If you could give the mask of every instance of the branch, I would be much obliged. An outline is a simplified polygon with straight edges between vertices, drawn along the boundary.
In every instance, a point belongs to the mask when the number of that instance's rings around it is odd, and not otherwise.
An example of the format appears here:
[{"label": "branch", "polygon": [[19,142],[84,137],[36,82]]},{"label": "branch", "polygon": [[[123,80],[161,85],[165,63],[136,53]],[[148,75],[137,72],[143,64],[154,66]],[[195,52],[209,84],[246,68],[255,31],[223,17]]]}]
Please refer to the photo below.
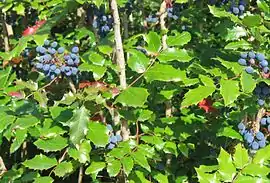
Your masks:
[{"label": "branch", "polygon": [[[111,0],[111,7],[113,15],[114,23],[114,31],[116,51],[116,58],[117,64],[119,68],[119,72],[120,86],[123,88],[121,89],[125,89],[127,88],[125,68],[125,59],[124,54],[122,41],[121,34],[120,20],[118,10],[117,1],[115,0]],[[123,138],[124,142],[125,141],[129,139],[130,131],[128,126],[128,122],[126,120],[122,120],[121,125],[121,131]]]},{"label": "branch", "polygon": [[167,12],[166,1],[164,0],[161,4],[159,12],[160,18],[160,26],[162,34],[163,34],[162,39],[162,44],[163,50],[166,50],[168,48],[167,43],[167,33],[166,35],[167,30],[166,26],[166,22],[165,20],[167,16]]},{"label": "branch", "polygon": [[5,50],[7,53],[10,49],[9,42],[9,35],[8,24],[6,22],[6,14],[4,13],[2,13],[1,18],[2,27],[3,31],[4,43]]},{"label": "branch", "polygon": [[81,165],[79,171],[78,179],[78,183],[82,183],[83,177],[83,165]]},{"label": "branch", "polygon": [[125,61],[123,47],[121,35],[120,19],[119,17],[118,8],[116,0],[111,0],[111,8],[113,13],[114,25],[114,32],[116,48],[116,59],[120,70],[119,71],[120,84],[123,89],[126,89],[127,86],[126,81],[125,65]]},{"label": "branch", "polygon": [[0,171],[1,169],[0,175],[5,172],[7,171],[7,169],[1,156],[0,157]]}]

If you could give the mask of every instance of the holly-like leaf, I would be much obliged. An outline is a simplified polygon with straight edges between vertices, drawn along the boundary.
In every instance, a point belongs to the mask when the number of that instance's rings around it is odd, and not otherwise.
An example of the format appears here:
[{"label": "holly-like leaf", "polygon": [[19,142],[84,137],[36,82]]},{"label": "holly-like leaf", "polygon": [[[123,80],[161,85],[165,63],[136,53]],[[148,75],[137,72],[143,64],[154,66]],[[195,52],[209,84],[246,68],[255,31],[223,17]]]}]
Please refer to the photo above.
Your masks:
[{"label": "holly-like leaf", "polygon": [[17,119],[15,124],[14,125],[15,128],[27,129],[27,128],[37,125],[39,123],[39,119],[33,116],[29,115],[30,116],[25,116]]},{"label": "holly-like leaf", "polygon": [[94,122],[89,122],[88,126],[89,130],[87,134],[87,138],[91,140],[95,145],[100,147],[104,147],[108,144],[109,138],[108,133],[107,135],[107,130],[106,126],[100,123]]},{"label": "holly-like leaf", "polygon": [[161,46],[161,42],[160,37],[156,32],[151,32],[153,31],[149,32],[147,36],[146,37],[146,41],[148,44],[147,50],[150,52],[158,52]]},{"label": "holly-like leaf", "polygon": [[173,48],[169,48],[171,49],[168,49],[164,51],[162,51],[158,57],[159,61],[164,63],[172,61],[186,62],[188,62],[193,58],[189,56],[186,50],[182,49],[180,50]]},{"label": "holly-like leaf", "polygon": [[153,176],[155,180],[156,179],[159,183],[169,183],[168,178],[169,177],[165,175],[160,173],[157,173]]},{"label": "holly-like leaf", "polygon": [[67,174],[71,173],[73,170],[73,164],[70,162],[60,162],[62,163],[58,164],[54,170],[54,174],[59,177],[63,177]]},{"label": "holly-like leaf", "polygon": [[223,128],[218,132],[217,136],[221,136],[228,137],[232,139],[237,139],[241,141],[243,141],[243,139],[241,135],[237,131],[232,128],[234,127],[225,127]]},{"label": "holly-like leaf", "polygon": [[188,43],[189,41],[190,43],[191,38],[191,34],[188,32],[185,31],[179,34],[179,32],[173,32],[176,34],[173,36],[168,36],[167,42],[168,46],[182,46]]},{"label": "holly-like leaf", "polygon": [[98,173],[106,167],[106,164],[104,162],[100,162],[92,161],[92,162],[88,168],[86,169],[85,174],[90,175],[88,174],[92,174],[95,178],[96,177]]},{"label": "holly-like leaf", "polygon": [[88,129],[87,125],[89,121],[89,116],[88,111],[83,105],[81,108],[74,110],[73,115],[73,117],[69,120],[66,122],[61,124],[69,126],[70,130],[70,141],[75,145],[80,144],[80,141],[84,138],[87,133]]},{"label": "holly-like leaf", "polygon": [[224,49],[231,50],[235,50],[240,49],[247,50],[252,49],[252,48],[251,44],[244,40],[242,40],[238,41],[232,42],[226,45]]},{"label": "holly-like leaf", "polygon": [[246,166],[242,171],[243,174],[251,175],[252,176],[256,176],[260,177],[268,175],[270,171],[270,168],[266,167],[267,166],[262,166],[258,164],[250,164]]},{"label": "holly-like leaf", "polygon": [[249,157],[247,149],[245,149],[240,143],[236,146],[236,150],[235,153],[233,157],[234,161],[234,164],[236,168],[241,169],[245,167],[249,162]]},{"label": "holly-like leaf", "polygon": [[54,179],[48,176],[44,177],[39,177],[35,178],[34,183],[53,183]]},{"label": "holly-like leaf", "polygon": [[155,64],[152,68],[148,70],[144,76],[148,82],[151,82],[155,80],[162,81],[168,81],[166,82],[172,81],[176,82],[180,81],[184,78],[186,77],[184,72],[180,70],[176,69],[169,65],[157,64]]},{"label": "holly-like leaf", "polygon": [[236,170],[233,164],[231,156],[226,151],[221,148],[220,153],[218,158],[219,170],[218,170],[223,180],[227,182],[231,182],[233,179],[236,173]]},{"label": "holly-like leaf", "polygon": [[66,138],[60,136],[56,136],[56,137],[49,139],[39,139],[35,142],[34,143],[38,148],[44,150],[45,152],[56,151],[62,150],[64,148],[68,145],[68,142]]},{"label": "holly-like leaf", "polygon": [[123,169],[126,175],[128,176],[132,170],[134,165],[133,159],[130,157],[128,156],[123,158],[122,157],[121,162],[123,166]]},{"label": "holly-like leaf", "polygon": [[92,147],[91,149],[90,141],[84,140],[81,144],[76,146],[76,148],[70,148],[68,151],[69,156],[73,158],[83,164],[89,161],[90,161],[90,154]]},{"label": "holly-like leaf", "polygon": [[108,162],[107,169],[108,174],[109,172],[110,177],[114,177],[115,176],[119,173],[121,169],[121,165],[120,160],[115,159],[115,160]]},{"label": "holly-like leaf", "polygon": [[185,94],[183,102],[181,104],[181,108],[184,108],[194,104],[198,104],[199,102],[205,98],[206,98],[210,95],[215,91],[215,89],[214,87],[204,86],[199,86],[198,88],[192,89],[191,89]]},{"label": "holly-like leaf", "polygon": [[241,84],[243,91],[243,92],[248,93],[252,93],[256,86],[256,81],[253,79],[252,75],[249,74],[245,72],[242,72],[241,77]]},{"label": "holly-like leaf", "polygon": [[10,147],[10,153],[12,153],[18,150],[26,138],[27,136],[27,130],[25,129],[17,129],[15,133],[15,137]]},{"label": "holly-like leaf", "polygon": [[269,154],[270,150],[270,145],[267,145],[267,146],[263,148],[256,152],[255,156],[254,157],[253,162],[257,164],[263,164],[267,161],[270,160],[270,152]]},{"label": "holly-like leaf", "polygon": [[40,154],[41,155],[36,155],[33,159],[27,160],[24,162],[23,163],[24,166],[30,169],[41,170],[46,170],[51,168],[57,165],[57,160],[54,158],[50,158],[44,155]]},{"label": "holly-like leaf", "polygon": [[149,95],[148,90],[144,88],[135,87],[131,87],[121,92],[119,96],[117,98],[115,102],[118,103],[116,102],[120,103],[125,106],[138,107],[142,107],[147,100],[147,98]]},{"label": "holly-like leaf", "polygon": [[227,106],[233,103],[237,98],[240,95],[238,81],[232,80],[226,80],[222,79],[220,83],[220,92],[224,100],[225,106]]},{"label": "holly-like leaf", "polygon": [[7,115],[4,111],[2,112],[1,110],[0,115],[0,122],[1,120],[0,127],[0,133],[2,133],[9,125],[13,123],[16,118],[16,117],[11,115]]},{"label": "holly-like leaf", "polygon": [[128,60],[127,62],[129,67],[134,71],[138,73],[142,73],[146,71],[146,69],[150,62],[150,59],[143,54],[142,52],[135,50],[129,50],[129,53],[131,53],[131,55]]},{"label": "holly-like leaf", "polygon": [[148,163],[147,159],[143,153],[139,151],[137,151],[131,154],[131,155],[136,164],[137,164],[144,168],[150,172],[151,172],[151,169]]}]

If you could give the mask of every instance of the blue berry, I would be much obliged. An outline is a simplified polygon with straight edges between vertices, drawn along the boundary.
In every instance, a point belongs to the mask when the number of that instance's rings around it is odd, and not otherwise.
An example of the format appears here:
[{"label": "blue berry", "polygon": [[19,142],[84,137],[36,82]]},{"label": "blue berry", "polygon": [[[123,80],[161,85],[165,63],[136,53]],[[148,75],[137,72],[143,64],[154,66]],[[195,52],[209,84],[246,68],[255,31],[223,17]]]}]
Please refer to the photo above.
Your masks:
[{"label": "blue berry", "polygon": [[245,129],[245,126],[242,122],[238,124],[238,129],[241,130]]},{"label": "blue berry", "polygon": [[45,71],[48,71],[50,69],[50,65],[49,64],[45,64],[43,67],[44,72]]},{"label": "blue berry", "polygon": [[74,63],[72,59],[69,59],[67,62],[68,65],[73,65]]},{"label": "blue berry", "polygon": [[56,70],[56,64],[55,66],[54,64],[50,66],[50,70],[52,71]]},{"label": "blue berry", "polygon": [[254,59],[256,56],[254,52],[253,51],[248,53],[249,58],[250,58]]},{"label": "blue berry", "polygon": [[246,66],[247,64],[246,60],[241,58],[241,59],[238,60],[238,63],[241,65]]},{"label": "blue berry", "polygon": [[252,146],[251,146],[253,150],[255,150],[259,149],[259,145],[258,142],[254,141],[252,144]]},{"label": "blue berry", "polygon": [[236,15],[240,13],[238,12],[240,12],[238,7],[233,7],[232,12]]},{"label": "blue berry", "polygon": [[263,61],[265,58],[265,56],[263,54],[259,53],[258,54],[257,52],[256,57],[259,61]]},{"label": "blue berry", "polygon": [[36,48],[36,52],[38,52],[39,54],[41,46],[37,46]]},{"label": "blue berry", "polygon": [[109,131],[113,131],[113,129],[111,125],[110,124],[106,124],[108,125],[106,126]]},{"label": "blue berry", "polygon": [[264,134],[263,133],[259,131],[259,132],[256,133],[256,137],[259,141],[260,140],[264,139]]},{"label": "blue berry", "polygon": [[65,53],[64,52],[65,49],[63,47],[59,47],[57,51],[59,54]]},{"label": "blue berry", "polygon": [[110,143],[107,148],[109,149],[113,149],[115,146],[115,144]]},{"label": "blue berry", "polygon": [[243,5],[239,5],[239,9],[240,11],[244,11],[245,9],[245,7]]},{"label": "blue berry", "polygon": [[262,92],[264,95],[268,95],[270,92],[270,88],[268,87],[264,87],[262,88]]},{"label": "blue berry", "polygon": [[117,140],[116,136],[111,136],[110,138],[110,142],[115,144],[116,142],[117,144]]},{"label": "blue berry", "polygon": [[260,148],[262,148],[266,146],[266,142],[265,139],[258,142]]},{"label": "blue berry", "polygon": [[260,65],[263,67],[267,67],[268,65],[268,61],[264,60],[260,62]]},{"label": "blue berry", "polygon": [[245,68],[245,71],[250,74],[254,73],[254,69],[250,66],[249,66]]},{"label": "blue berry", "polygon": [[250,59],[249,62],[252,66],[253,65],[255,64],[255,60],[254,59]]},{"label": "blue berry", "polygon": [[265,102],[263,99],[259,99],[258,102],[259,105],[262,106],[266,103]]},{"label": "blue berry", "polygon": [[61,73],[61,70],[57,68],[58,69],[55,69],[54,73],[58,75]]},{"label": "blue berry", "polygon": [[42,47],[40,47],[39,50],[40,53],[43,54],[46,52],[46,48]]},{"label": "blue berry", "polygon": [[267,119],[268,118],[262,118],[260,122],[262,126],[263,125],[266,125]]},{"label": "blue berry", "polygon": [[72,59],[76,59],[77,57],[77,55],[75,54],[70,54],[70,56]]},{"label": "blue berry", "polygon": [[267,123],[270,124],[270,117],[267,117]]},{"label": "blue berry", "polygon": [[71,51],[73,52],[71,53],[75,53],[75,54],[79,52],[79,48],[76,46],[74,47],[73,47]]},{"label": "blue berry", "polygon": [[49,54],[45,54],[47,55],[44,55],[44,61],[47,62],[51,60],[52,58],[53,57]]},{"label": "blue berry", "polygon": [[76,75],[78,71],[78,69],[76,67],[72,67],[71,71],[73,75]]},{"label": "blue berry", "polygon": [[118,142],[122,141],[122,139],[121,135],[117,134],[116,137]]},{"label": "blue berry", "polygon": [[53,55],[54,54],[56,53],[56,50],[53,48],[48,48],[48,52]]},{"label": "blue berry", "polygon": [[263,70],[264,73],[267,74],[268,74],[270,70],[269,71],[269,67],[264,67]]},{"label": "blue berry", "polygon": [[49,46],[50,42],[49,40],[45,40],[44,43],[45,46]]},{"label": "blue berry", "polygon": [[42,69],[43,68],[43,64],[41,63],[37,63],[36,66],[37,69]]},{"label": "blue berry", "polygon": [[57,42],[53,42],[52,44],[51,42],[51,47],[55,48],[56,46],[57,48],[58,43]]},{"label": "blue berry", "polygon": [[248,57],[248,53],[242,53],[240,54],[241,58],[246,59]]}]

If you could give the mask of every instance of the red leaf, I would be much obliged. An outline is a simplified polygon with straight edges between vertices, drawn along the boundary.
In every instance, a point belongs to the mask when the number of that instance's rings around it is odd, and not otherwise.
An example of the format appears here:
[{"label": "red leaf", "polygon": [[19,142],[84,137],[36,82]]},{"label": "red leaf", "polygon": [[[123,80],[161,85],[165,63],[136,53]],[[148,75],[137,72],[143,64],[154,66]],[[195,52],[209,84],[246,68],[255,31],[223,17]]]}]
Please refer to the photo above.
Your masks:
[{"label": "red leaf", "polygon": [[45,21],[47,20],[38,20],[40,21],[36,21],[35,25],[36,23],[36,26],[40,27],[47,22]]},{"label": "red leaf", "polygon": [[9,92],[8,95],[14,97],[19,98],[23,98],[23,94],[20,92]]},{"label": "red leaf", "polygon": [[34,27],[28,27],[28,28],[24,30],[22,35],[25,36],[36,34],[34,33],[36,32],[38,27],[36,26],[32,26]]},{"label": "red leaf", "polygon": [[208,99],[203,99],[202,101],[198,103],[198,107],[204,110],[206,113],[215,112],[218,110],[212,106],[213,102],[212,100]]}]

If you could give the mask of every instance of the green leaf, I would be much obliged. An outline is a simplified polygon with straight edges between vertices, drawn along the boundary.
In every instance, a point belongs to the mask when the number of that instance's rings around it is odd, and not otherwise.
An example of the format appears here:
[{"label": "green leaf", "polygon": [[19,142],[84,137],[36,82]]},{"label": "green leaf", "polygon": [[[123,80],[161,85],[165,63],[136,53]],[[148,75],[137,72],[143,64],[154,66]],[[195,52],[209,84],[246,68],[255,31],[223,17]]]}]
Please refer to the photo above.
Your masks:
[{"label": "green leaf", "polygon": [[256,177],[248,176],[240,174],[241,175],[237,176],[236,180],[233,182],[238,183],[265,183],[269,182],[269,179],[268,178],[264,178]]},{"label": "green leaf", "polygon": [[145,154],[141,153],[143,152],[137,151],[131,154],[131,155],[133,159],[135,162],[136,163],[147,170],[147,171],[151,172],[151,169],[145,156]]},{"label": "green leaf", "polygon": [[62,163],[58,164],[54,170],[54,174],[59,177],[63,177],[67,174],[71,173],[73,170],[73,166],[71,162],[60,162]]},{"label": "green leaf", "polygon": [[0,122],[1,120],[0,127],[0,133],[1,133],[11,124],[15,121],[16,117],[15,116],[7,115],[4,111],[2,112],[1,110],[0,115]]},{"label": "green leaf", "polygon": [[181,108],[184,108],[194,104],[196,104],[198,103],[205,98],[206,98],[210,95],[215,91],[215,89],[214,87],[204,86],[199,86],[198,88],[192,89],[191,89],[185,94],[183,102],[181,104]]},{"label": "green leaf", "polygon": [[232,139],[237,139],[241,141],[243,141],[243,139],[241,135],[240,136],[239,132],[235,131],[232,126],[230,127],[225,127],[220,130],[217,135],[217,136],[221,136],[228,137]]},{"label": "green leaf", "polygon": [[131,55],[127,61],[129,67],[134,71],[138,73],[142,73],[146,71],[148,64],[149,66],[150,60],[150,59],[145,56],[146,55],[141,52],[136,50],[129,50],[129,53],[131,53]]},{"label": "green leaf", "polygon": [[151,82],[155,80],[164,81],[168,81],[166,82],[172,81],[177,82],[182,80],[182,78],[185,78],[185,72],[179,70],[169,65],[157,64],[156,63],[153,67],[148,70],[144,76],[147,81],[147,82]]},{"label": "green leaf", "polygon": [[0,70],[0,89],[2,89],[8,86],[8,82],[12,67],[9,67],[3,70]]},{"label": "green leaf", "polygon": [[80,71],[89,71],[93,72],[94,79],[97,80],[101,79],[104,75],[106,72],[107,68],[104,66],[95,65],[86,63],[82,63],[79,67]]},{"label": "green leaf", "polygon": [[130,157],[128,156],[123,158],[122,157],[121,162],[123,166],[123,169],[126,175],[128,176],[132,170],[134,165],[133,159]]},{"label": "green leaf", "polygon": [[17,14],[20,15],[24,16],[25,14],[25,8],[22,3],[17,4],[13,9],[15,11],[16,11]]},{"label": "green leaf", "polygon": [[246,166],[241,172],[244,174],[246,174],[254,176],[259,176],[259,177],[268,175],[270,171],[270,167],[269,169],[268,167],[257,164],[250,164]]},{"label": "green leaf", "polygon": [[248,93],[252,93],[256,86],[256,81],[253,79],[252,75],[249,74],[245,72],[242,72],[241,77],[241,84],[243,91],[243,92]]},{"label": "green leaf", "polygon": [[114,177],[119,173],[121,169],[121,165],[120,160],[114,159],[116,160],[114,160],[110,162],[108,162],[107,169],[108,174],[109,172],[110,177]]},{"label": "green leaf", "polygon": [[166,142],[165,146],[164,147],[164,151],[165,153],[169,153],[174,154],[177,158],[178,154],[177,147],[175,143],[173,142],[168,142],[170,141]]},{"label": "green leaf", "polygon": [[101,55],[96,53],[97,52],[91,52],[89,55],[89,60],[94,64],[99,66],[103,66],[105,62],[105,60]]},{"label": "green leaf", "polygon": [[160,61],[160,62],[164,63],[176,60],[176,61],[183,62],[188,62],[193,58],[189,56],[186,50],[183,49],[179,50],[174,48],[170,48],[166,50],[161,52],[158,56],[158,58]]},{"label": "green leaf", "polygon": [[103,170],[106,166],[107,165],[103,162],[99,162],[93,161],[87,169],[86,168],[85,174],[89,175],[90,174],[94,175],[95,178],[99,172]]},{"label": "green leaf", "polygon": [[157,173],[152,177],[160,183],[169,183],[168,178],[169,177],[160,173]]},{"label": "green leaf", "polygon": [[248,15],[250,16],[245,16],[243,20],[243,24],[250,28],[252,27],[259,26],[261,24],[262,20],[260,15]]},{"label": "green leaf", "polygon": [[233,164],[230,154],[229,154],[222,148],[221,147],[220,153],[218,158],[219,170],[218,170],[224,181],[229,182],[231,182],[233,179],[236,173],[236,170]]},{"label": "green leaf", "polygon": [[247,149],[246,149],[239,143],[236,147],[235,153],[233,157],[234,161],[234,163],[235,167],[239,169],[243,169],[249,162],[249,157]]},{"label": "green leaf", "polygon": [[255,156],[254,157],[253,162],[257,164],[263,164],[270,159],[270,152],[269,154],[270,150],[270,145],[267,145],[267,146],[263,148],[256,152]]},{"label": "green leaf", "polygon": [[227,28],[227,33],[225,37],[226,42],[227,41],[231,41],[238,40],[242,37],[243,37],[247,36],[247,32],[243,27],[237,26],[232,27],[234,28]]},{"label": "green leaf", "polygon": [[266,1],[264,0],[257,0],[257,4],[260,10],[264,11],[266,13],[270,13],[270,8]]},{"label": "green leaf", "polygon": [[40,170],[46,170],[51,168],[57,165],[57,160],[54,158],[50,158],[44,155],[40,154],[41,155],[36,155],[33,159],[27,160],[24,162],[23,163],[24,166],[31,169]]},{"label": "green leaf", "polygon": [[222,96],[224,99],[225,106],[227,106],[233,103],[237,98],[240,95],[238,81],[230,80],[226,80],[222,79],[220,83],[220,92]]},{"label": "green leaf", "polygon": [[214,87],[215,88],[216,87],[213,80],[211,80],[213,79],[209,77],[204,75],[199,75],[199,77],[202,82],[205,86]]},{"label": "green leaf", "polygon": [[15,123],[14,125],[16,126],[13,128],[19,128],[26,129],[30,127],[34,126],[39,123],[39,119],[36,118],[36,117],[29,115],[30,116],[25,116],[21,118],[18,118]]},{"label": "green leaf", "polygon": [[35,178],[34,183],[53,183],[54,180],[52,180],[54,179],[48,176],[44,177],[41,177]]},{"label": "green leaf", "polygon": [[36,44],[41,46],[42,45],[43,45],[45,40],[47,40],[49,35],[47,34],[37,34],[33,35],[34,40],[36,43]]},{"label": "green leaf", "polygon": [[89,130],[87,134],[87,138],[91,140],[95,145],[100,147],[104,147],[108,144],[109,138],[108,133],[107,135],[107,130],[106,126],[100,123],[94,122],[89,122],[88,126]]},{"label": "green leaf", "polygon": [[35,91],[33,95],[34,95],[34,99],[38,101],[39,105],[44,108],[47,106],[48,99],[45,92]]},{"label": "green leaf", "polygon": [[239,50],[237,49],[247,50],[252,49],[252,48],[251,44],[244,40],[239,40],[241,41],[232,42],[226,45],[224,49],[231,50]]},{"label": "green leaf", "polygon": [[149,95],[148,90],[144,88],[134,87],[130,87],[120,93],[121,94],[117,97],[115,102],[117,103],[121,103],[124,106],[138,107],[142,107],[147,100],[147,98]]},{"label": "green leaf", "polygon": [[228,18],[232,21],[236,23],[242,24],[241,23],[241,22],[238,18],[238,17],[229,12],[228,12],[221,8],[218,8],[214,6],[210,6],[208,5],[209,8],[211,13],[212,14],[216,17],[223,18]]},{"label": "green leaf", "polygon": [[148,44],[147,50],[150,52],[158,52],[161,46],[161,42],[160,37],[156,32],[151,32],[153,31],[149,32],[147,36],[146,37],[146,41]]},{"label": "green leaf", "polygon": [[190,33],[185,31],[180,34],[178,34],[180,33],[175,31],[174,33],[176,34],[173,36],[168,36],[167,42],[168,46],[182,46],[188,43],[188,41],[189,43],[191,39],[191,35]]},{"label": "green leaf", "polygon": [[[222,65],[233,72],[235,75],[241,75],[239,74],[243,72],[243,67],[236,62],[228,61],[226,61],[221,58],[217,57],[218,58],[213,58],[213,59],[218,61],[221,62]],[[223,78],[227,78],[225,77],[223,76]]]},{"label": "green leaf", "polygon": [[73,115],[73,116],[70,120],[65,123],[62,124],[65,125],[69,126],[70,130],[70,141],[75,145],[80,144],[80,141],[84,138],[87,133],[88,130],[87,125],[89,123],[89,119],[88,110],[83,106],[79,109],[74,110]]},{"label": "green leaf", "polygon": [[26,138],[27,136],[27,130],[25,129],[19,130],[21,129],[17,129],[15,133],[15,138],[12,143],[10,147],[10,153],[13,153],[18,150]]},{"label": "green leaf", "polygon": [[51,139],[39,139],[33,143],[38,147],[38,148],[44,150],[45,152],[58,151],[62,150],[64,148],[68,145],[68,142],[66,138],[59,136],[57,136]]},{"label": "green leaf", "polygon": [[90,141],[84,140],[81,144],[76,146],[76,148],[70,148],[68,151],[69,156],[73,158],[83,164],[89,161],[90,161],[90,156],[91,148]]}]

